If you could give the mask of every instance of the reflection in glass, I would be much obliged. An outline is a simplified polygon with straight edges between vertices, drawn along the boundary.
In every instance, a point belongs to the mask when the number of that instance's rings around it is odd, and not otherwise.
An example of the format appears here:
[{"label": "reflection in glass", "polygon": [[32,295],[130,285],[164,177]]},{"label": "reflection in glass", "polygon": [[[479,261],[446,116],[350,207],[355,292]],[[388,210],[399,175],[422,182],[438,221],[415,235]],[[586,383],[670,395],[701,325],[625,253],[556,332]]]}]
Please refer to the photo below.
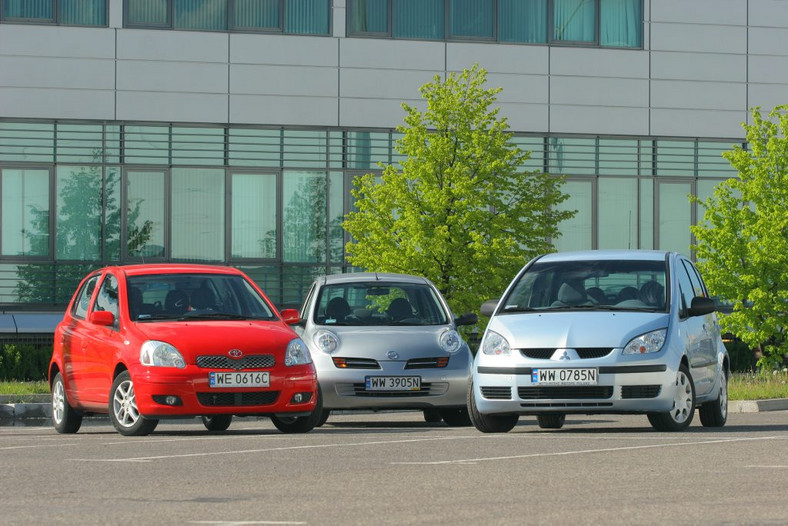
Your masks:
[{"label": "reflection in glass", "polygon": [[498,0],[498,26],[499,40],[503,42],[545,43],[547,39],[547,0]]},{"label": "reflection in glass", "polygon": [[594,0],[553,0],[554,11],[553,16],[553,40],[560,41],[585,42],[595,42],[596,4]]},{"label": "reflection in glass", "polygon": [[460,37],[493,38],[494,34],[494,0],[450,0],[450,36]]},{"label": "reflection in glass", "polygon": [[0,171],[2,203],[2,222],[0,226],[0,240],[2,240],[2,255],[11,256],[49,256],[49,170],[7,169]]},{"label": "reflection in glass", "polygon": [[392,32],[394,37],[399,38],[428,39],[444,39],[444,0],[393,0],[393,12],[392,16],[393,26]]},{"label": "reflection in glass", "polygon": [[598,249],[637,249],[638,218],[637,213],[638,181],[634,178],[629,179],[613,178],[600,178],[598,182]]},{"label": "reflection in glass", "polygon": [[329,34],[329,4],[328,0],[285,0],[285,30],[287,33],[325,35]]},{"label": "reflection in glass", "polygon": [[126,210],[127,236],[127,256],[132,257],[139,257],[146,258],[163,257],[165,253],[164,227],[165,223],[165,172],[153,171],[127,171],[127,206]]},{"label": "reflection in glass", "polygon": [[56,175],[56,193],[57,197],[56,210],[56,259],[88,261],[100,259],[101,253],[102,213],[102,170],[100,166],[77,167],[73,166],[59,166]]},{"label": "reflection in glass", "polygon": [[171,258],[204,261],[220,261],[224,259],[225,220],[224,201],[225,197],[224,169],[172,168],[172,221]]},{"label": "reflection in glass", "polygon": [[227,4],[226,0],[174,0],[173,5],[174,28],[206,30],[223,30],[227,28]]},{"label": "reflection in glass", "polygon": [[592,249],[592,181],[567,180],[562,190],[569,195],[568,199],[556,207],[559,210],[577,210],[576,216],[561,223],[559,229],[564,234],[552,241],[558,251]]},{"label": "reflection in glass", "polygon": [[388,0],[352,0],[350,6],[351,10],[350,15],[350,33],[388,33]]},{"label": "reflection in glass", "polygon": [[324,262],[326,258],[326,174],[322,172],[309,172],[287,171],[283,175],[282,259],[286,262]]},{"label": "reflection in glass", "polygon": [[642,0],[601,0],[600,9],[600,42],[601,46],[620,47],[642,47],[642,29],[643,23]]},{"label": "reflection in glass", "polygon": [[265,235],[276,231],[276,176],[272,174],[237,173],[232,175],[231,234],[231,258],[276,258],[276,235],[269,236]]},{"label": "reflection in glass", "polygon": [[233,14],[234,18],[233,23],[234,28],[255,29],[279,29],[281,26],[280,15],[280,0],[235,0]]},{"label": "reflection in glass", "polygon": [[688,256],[690,255],[691,236],[689,227],[691,222],[691,207],[688,196],[691,191],[691,183],[674,183],[660,182],[658,186],[659,192],[659,242],[658,249],[678,252]]},{"label": "reflection in glass", "polygon": [[127,23],[132,24],[136,24],[149,26],[168,25],[168,0],[127,0]]}]

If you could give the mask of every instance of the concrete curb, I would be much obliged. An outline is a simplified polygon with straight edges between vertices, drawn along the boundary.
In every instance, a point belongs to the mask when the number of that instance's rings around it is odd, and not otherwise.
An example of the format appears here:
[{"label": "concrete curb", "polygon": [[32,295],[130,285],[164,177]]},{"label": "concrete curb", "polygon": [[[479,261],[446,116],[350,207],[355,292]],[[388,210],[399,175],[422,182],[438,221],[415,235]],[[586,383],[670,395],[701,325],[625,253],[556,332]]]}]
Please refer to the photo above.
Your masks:
[{"label": "concrete curb", "polygon": [[[29,419],[46,419],[51,418],[52,412],[52,407],[50,403],[0,403],[0,422],[6,423],[10,421]],[[780,398],[782,399],[730,401],[728,407],[729,413],[746,413],[788,410],[788,398]]]}]

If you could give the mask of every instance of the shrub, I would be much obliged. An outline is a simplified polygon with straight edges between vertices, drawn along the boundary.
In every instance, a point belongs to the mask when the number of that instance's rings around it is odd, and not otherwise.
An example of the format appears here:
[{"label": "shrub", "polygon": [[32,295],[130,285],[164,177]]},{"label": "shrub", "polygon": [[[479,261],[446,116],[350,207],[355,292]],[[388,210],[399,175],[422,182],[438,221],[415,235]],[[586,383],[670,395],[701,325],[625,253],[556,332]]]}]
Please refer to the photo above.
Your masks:
[{"label": "shrub", "polygon": [[47,376],[47,369],[52,353],[51,347],[28,344],[5,344],[0,346],[0,379],[4,380],[35,381],[45,380]]}]

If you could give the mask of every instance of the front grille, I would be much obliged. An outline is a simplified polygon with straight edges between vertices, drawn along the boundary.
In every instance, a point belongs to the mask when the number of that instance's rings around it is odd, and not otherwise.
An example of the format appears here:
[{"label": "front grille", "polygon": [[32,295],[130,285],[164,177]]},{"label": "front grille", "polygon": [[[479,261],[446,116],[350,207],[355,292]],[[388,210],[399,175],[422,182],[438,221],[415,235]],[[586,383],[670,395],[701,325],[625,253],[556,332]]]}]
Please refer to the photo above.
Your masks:
[{"label": "front grille", "polygon": [[621,391],[621,398],[625,399],[650,398],[654,398],[658,397],[661,391],[661,385],[635,385],[631,386],[622,386]]},{"label": "front grille", "polygon": [[339,396],[344,396],[364,398],[404,398],[424,396],[437,396],[445,394],[448,390],[449,385],[448,382],[434,382],[430,383],[422,382],[420,390],[416,391],[367,391],[365,388],[365,383],[341,384],[336,384],[336,391]]},{"label": "front grille", "polygon": [[201,405],[206,406],[259,406],[270,405],[276,402],[280,393],[277,391],[263,391],[261,392],[201,392],[197,393],[198,400]]},{"label": "front grille", "polygon": [[510,400],[511,398],[511,387],[489,386],[481,386],[480,388],[482,395],[485,399]]},{"label": "front grille", "polygon": [[[551,358],[557,349],[553,348],[532,348],[527,349],[520,349],[521,355],[527,358],[534,359],[542,359],[546,360]],[[600,358],[606,356],[612,352],[614,348],[577,348],[576,351],[580,359],[585,359]]]},{"label": "front grille", "polygon": [[262,355],[246,355],[239,359],[232,359],[228,356],[216,355],[205,355],[196,357],[196,365],[201,368],[220,369],[235,369],[233,370],[272,368],[275,364],[275,360],[274,355],[264,354]]},{"label": "front grille", "polygon": [[432,358],[425,358],[411,359],[406,362],[404,369],[436,368],[442,368],[447,367],[449,361],[449,357],[436,357]]},{"label": "front grille", "polygon": [[611,398],[613,393],[613,386],[559,386],[544,387],[518,387],[518,394],[519,398],[529,400],[540,399],[538,400],[557,399],[604,399]]}]

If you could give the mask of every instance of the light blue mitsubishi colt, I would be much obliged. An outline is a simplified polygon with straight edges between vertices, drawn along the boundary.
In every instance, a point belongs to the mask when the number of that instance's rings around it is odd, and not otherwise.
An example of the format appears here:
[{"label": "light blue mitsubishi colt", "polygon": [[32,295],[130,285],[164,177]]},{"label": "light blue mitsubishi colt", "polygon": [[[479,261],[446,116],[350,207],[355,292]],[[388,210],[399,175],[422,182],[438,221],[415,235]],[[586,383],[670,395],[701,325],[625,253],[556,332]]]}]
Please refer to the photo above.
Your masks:
[{"label": "light blue mitsubishi colt", "polygon": [[481,313],[491,317],[474,360],[468,399],[469,414],[476,428],[484,432],[507,432],[517,424],[520,415],[536,415],[541,428],[562,428],[567,414],[634,413],[647,415],[650,424],[659,431],[681,431],[689,426],[698,407],[702,426],[721,427],[726,423],[729,359],[721,337],[713,302],[695,265],[679,253],[651,251],[587,251],[550,254],[533,259],[518,273],[500,300],[484,303]]}]

